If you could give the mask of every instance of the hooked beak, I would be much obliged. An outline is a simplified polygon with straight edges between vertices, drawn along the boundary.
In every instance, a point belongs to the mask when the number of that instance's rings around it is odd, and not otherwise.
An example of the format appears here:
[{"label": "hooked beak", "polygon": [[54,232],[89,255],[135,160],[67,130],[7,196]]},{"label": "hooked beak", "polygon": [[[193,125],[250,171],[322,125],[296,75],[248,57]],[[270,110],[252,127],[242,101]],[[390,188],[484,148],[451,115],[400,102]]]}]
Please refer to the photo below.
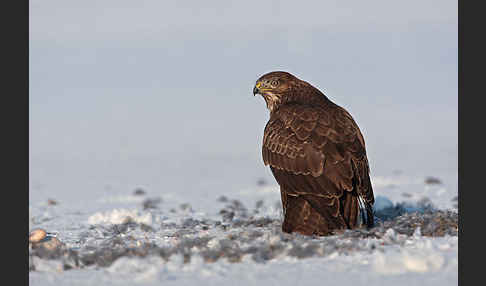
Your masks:
[{"label": "hooked beak", "polygon": [[253,93],[255,97],[256,94],[261,94],[261,90],[259,88],[261,87],[261,83],[259,82],[258,81],[253,89]]},{"label": "hooked beak", "polygon": [[256,96],[254,95],[259,94],[259,89],[255,86],[253,90],[253,95]]}]

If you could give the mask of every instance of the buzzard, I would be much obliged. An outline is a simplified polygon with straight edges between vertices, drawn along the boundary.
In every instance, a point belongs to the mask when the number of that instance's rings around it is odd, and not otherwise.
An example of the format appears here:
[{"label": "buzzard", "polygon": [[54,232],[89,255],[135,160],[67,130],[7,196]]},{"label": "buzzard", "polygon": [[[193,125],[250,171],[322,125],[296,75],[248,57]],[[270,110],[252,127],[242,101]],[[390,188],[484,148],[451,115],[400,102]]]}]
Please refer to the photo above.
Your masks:
[{"label": "buzzard", "polygon": [[282,230],[289,233],[295,232],[307,235],[330,235],[338,230],[355,228],[364,225],[373,227],[373,209],[374,197],[369,175],[369,166],[366,154],[364,138],[352,116],[343,108],[332,102],[320,91],[307,82],[301,80],[287,72],[276,71],[260,76],[253,90],[254,95],[259,94],[263,97],[270,112],[270,118],[265,127],[262,152],[264,164],[269,166],[280,187],[284,218]]}]

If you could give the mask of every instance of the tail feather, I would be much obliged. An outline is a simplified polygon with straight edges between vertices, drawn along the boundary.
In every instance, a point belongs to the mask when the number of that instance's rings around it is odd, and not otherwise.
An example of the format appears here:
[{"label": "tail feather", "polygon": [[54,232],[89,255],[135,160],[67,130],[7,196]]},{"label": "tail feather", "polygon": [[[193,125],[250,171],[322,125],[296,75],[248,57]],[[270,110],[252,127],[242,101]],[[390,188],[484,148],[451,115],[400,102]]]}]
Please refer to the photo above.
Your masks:
[{"label": "tail feather", "polygon": [[284,221],[282,225],[282,230],[289,233],[296,232],[306,235],[329,235],[335,230],[348,228],[340,212],[340,205],[339,201],[328,198],[311,195],[289,195],[282,191],[282,202],[284,206]]},{"label": "tail feather", "polygon": [[284,209],[284,221],[282,225],[282,231],[290,233],[297,232],[306,235],[330,235],[330,230],[328,224],[324,218],[310,205],[308,201],[299,196],[285,195],[286,206]]},{"label": "tail feather", "polygon": [[358,197],[356,191],[351,191],[353,192],[346,191],[343,195],[340,200],[342,207],[342,215],[345,222],[346,222],[347,228],[351,229],[356,227],[358,224],[359,206]]},{"label": "tail feather", "polygon": [[[359,198],[355,191],[351,192],[346,192],[339,200],[320,196],[310,195],[298,195],[288,194],[283,189],[281,193],[284,212],[284,221],[282,226],[282,230],[289,233],[296,232],[306,235],[331,235],[335,230],[346,229],[352,229],[358,227],[362,221],[369,227],[372,226],[373,220],[369,220],[370,215],[368,206],[361,207],[362,202]],[[367,215],[363,220],[360,220],[360,215]]]}]

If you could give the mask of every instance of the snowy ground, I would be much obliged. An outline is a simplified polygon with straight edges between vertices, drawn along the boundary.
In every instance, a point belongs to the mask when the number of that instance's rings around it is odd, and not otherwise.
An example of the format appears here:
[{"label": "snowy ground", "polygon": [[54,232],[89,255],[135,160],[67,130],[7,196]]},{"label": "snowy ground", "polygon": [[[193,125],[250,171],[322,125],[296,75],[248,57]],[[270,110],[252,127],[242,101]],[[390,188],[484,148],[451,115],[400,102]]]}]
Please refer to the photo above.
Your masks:
[{"label": "snowy ground", "polygon": [[141,189],[127,190],[125,194],[108,190],[89,204],[57,201],[55,197],[30,202],[30,229],[42,228],[65,244],[55,252],[31,245],[29,261],[31,270],[29,276],[31,285],[94,285],[156,285],[163,284],[184,285],[202,284],[209,285],[295,285],[325,283],[371,283],[378,285],[452,285],[458,284],[457,189],[457,179],[412,178],[398,173],[387,177],[373,177],[379,223],[375,229],[350,231],[324,238],[281,233],[281,209],[277,186],[261,181],[253,187],[244,188],[230,195],[222,192],[212,197],[184,197],[177,193],[162,193]]}]

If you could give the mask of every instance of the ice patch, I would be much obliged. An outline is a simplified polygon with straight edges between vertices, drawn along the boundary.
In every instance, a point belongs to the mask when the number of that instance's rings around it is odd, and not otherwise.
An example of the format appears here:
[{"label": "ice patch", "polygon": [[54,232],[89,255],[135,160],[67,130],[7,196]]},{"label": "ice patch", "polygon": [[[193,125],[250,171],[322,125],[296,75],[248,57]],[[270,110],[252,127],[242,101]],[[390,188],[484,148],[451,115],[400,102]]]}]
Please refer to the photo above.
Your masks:
[{"label": "ice patch", "polygon": [[374,206],[373,204],[374,211],[379,211],[389,207],[393,207],[393,203],[391,200],[384,196],[379,196],[376,196]]}]

